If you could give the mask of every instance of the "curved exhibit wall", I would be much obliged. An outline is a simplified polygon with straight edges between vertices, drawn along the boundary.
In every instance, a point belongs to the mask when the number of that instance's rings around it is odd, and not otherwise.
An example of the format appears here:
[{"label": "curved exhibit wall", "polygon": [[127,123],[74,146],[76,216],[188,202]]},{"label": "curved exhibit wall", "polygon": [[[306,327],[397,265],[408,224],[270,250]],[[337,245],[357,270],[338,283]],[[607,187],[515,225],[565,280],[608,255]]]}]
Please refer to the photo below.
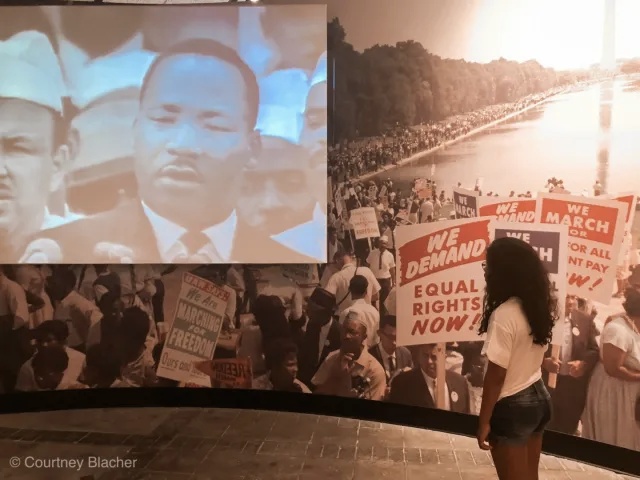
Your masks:
[{"label": "curved exhibit wall", "polygon": [[[640,265],[639,244],[640,124],[640,69],[635,58],[638,43],[629,42],[637,12],[634,2],[594,2],[587,7],[579,0],[523,0],[530,8],[511,8],[509,1],[403,0],[404,7],[389,15],[388,2],[329,0],[327,75],[309,79],[329,91],[328,99],[306,92],[305,114],[310,98],[318,102],[302,122],[328,131],[313,144],[323,149],[323,139],[329,137],[327,207],[315,213],[329,225],[327,246],[319,237],[331,263],[253,264],[120,264],[130,259],[117,244],[105,250],[104,265],[42,265],[45,261],[3,267],[0,321],[0,412],[127,406],[210,406],[269,409],[354,417],[475,435],[485,363],[477,330],[484,288],[482,265],[487,244],[499,236],[519,236],[537,249],[549,272],[559,300],[560,316],[543,374],[556,408],[545,442],[545,451],[639,475],[640,382],[619,379],[621,368],[611,368],[611,345],[626,354],[621,365],[634,374],[640,371],[640,337],[622,317],[624,288],[640,284],[631,267]],[[51,209],[67,222],[76,220],[63,206],[86,179],[80,169],[51,200]],[[268,70],[272,57],[257,55],[250,64],[256,73]],[[283,30],[268,30],[280,46],[297,46]],[[247,234],[252,255],[262,256],[264,242]],[[567,21],[579,9],[579,20],[571,23],[573,44],[567,44]],[[347,295],[350,283],[363,299]],[[291,186],[286,181],[272,187],[287,191]],[[307,52],[316,71],[317,52]],[[341,372],[343,354],[353,357]],[[318,121],[328,107],[329,124]],[[609,50],[602,55],[602,32]],[[154,250],[158,239],[151,237],[147,245]],[[94,202],[106,201],[90,190]],[[298,205],[289,198],[285,211]],[[382,236],[388,248],[380,254]],[[363,29],[363,10],[369,17]]]},{"label": "curved exhibit wall", "polygon": [[[382,316],[369,339],[351,311],[377,312],[362,301],[355,301],[343,314],[332,318],[323,309],[327,297],[312,285],[318,282],[317,265],[275,266],[189,266],[131,265],[38,267],[22,265],[4,268],[2,283],[11,310],[28,318],[29,329],[11,329],[6,315],[0,356],[4,394],[0,398],[2,412],[111,406],[214,406],[271,409],[358,417],[474,435],[481,398],[484,362],[475,330],[450,328],[459,337],[437,338],[426,344],[419,330],[425,320],[407,322],[400,304],[404,285],[390,293],[398,299],[397,317]],[[547,436],[546,451],[632,473],[637,471],[636,452],[595,442],[598,434],[630,439],[638,425],[626,420],[623,431],[607,420],[607,430],[594,426],[595,438],[584,435],[585,416],[578,413],[594,381],[586,371],[582,391],[573,382],[568,397],[558,400],[552,430],[578,434],[574,437],[552,434]],[[464,325],[472,321],[470,313],[445,313],[442,304],[469,302],[469,312],[475,309],[473,299],[482,289],[481,281],[458,267],[447,270],[451,280],[426,279],[421,288],[443,290],[428,302],[437,313],[430,317],[434,325]],[[575,343],[574,351],[597,352],[593,327],[592,319],[577,308],[570,315],[586,325],[585,344]],[[488,219],[439,222],[438,227],[476,226],[479,238],[496,235],[488,231]],[[347,375],[341,374],[336,353],[357,351],[362,341],[366,346]],[[542,229],[541,225],[509,224],[510,231]],[[421,338],[410,347],[397,346],[396,341],[416,335]],[[399,235],[430,230],[428,225],[399,229]],[[438,411],[438,385],[445,385],[444,408]],[[324,267],[323,283],[332,290],[330,276],[332,266]],[[615,406],[606,405],[603,410],[592,411],[596,422]],[[555,393],[565,386],[568,377],[559,376]],[[391,301],[386,301],[387,311],[395,309]],[[404,300],[408,306],[426,303]],[[548,235],[559,228],[547,225]],[[407,285],[415,295],[416,286]],[[358,267],[365,274],[369,267]],[[457,293],[458,299],[445,297]]]}]

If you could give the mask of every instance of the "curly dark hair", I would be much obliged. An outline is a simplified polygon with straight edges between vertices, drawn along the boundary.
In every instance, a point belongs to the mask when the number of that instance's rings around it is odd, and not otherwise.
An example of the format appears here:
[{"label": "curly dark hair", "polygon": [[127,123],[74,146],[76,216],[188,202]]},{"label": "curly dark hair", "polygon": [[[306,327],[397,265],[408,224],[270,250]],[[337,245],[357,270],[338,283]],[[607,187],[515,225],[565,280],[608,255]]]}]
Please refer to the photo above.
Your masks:
[{"label": "curly dark hair", "polygon": [[503,303],[513,297],[518,298],[521,302],[522,308],[527,318],[535,344],[544,346],[550,343],[552,336],[552,330],[558,317],[557,308],[558,302],[553,292],[547,271],[537,252],[527,242],[511,237],[505,237],[494,240],[487,249],[486,256],[485,273],[486,285],[482,318],[479,330],[480,335],[487,332],[492,313]]}]

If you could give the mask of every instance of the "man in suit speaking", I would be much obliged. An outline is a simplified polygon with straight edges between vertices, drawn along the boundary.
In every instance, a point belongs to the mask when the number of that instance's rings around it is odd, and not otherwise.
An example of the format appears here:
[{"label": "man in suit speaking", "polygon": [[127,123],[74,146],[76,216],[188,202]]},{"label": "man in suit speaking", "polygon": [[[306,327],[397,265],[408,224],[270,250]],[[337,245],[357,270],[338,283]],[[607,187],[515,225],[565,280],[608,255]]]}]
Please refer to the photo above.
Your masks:
[{"label": "man in suit speaking", "polygon": [[[253,242],[239,241],[236,234],[238,222],[235,209],[244,168],[260,151],[259,134],[255,130],[259,101],[259,93],[255,75],[233,49],[212,40],[190,40],[175,45],[158,56],[151,65],[142,83],[139,111],[133,125],[134,145],[134,167],[139,199],[122,205],[114,210],[47,232],[45,236],[60,244],[66,261],[88,261],[152,263],[210,263],[241,262],[252,256],[257,244],[266,259],[290,258],[288,249],[267,238],[252,238]],[[304,262],[307,258],[295,258],[291,260]]]}]

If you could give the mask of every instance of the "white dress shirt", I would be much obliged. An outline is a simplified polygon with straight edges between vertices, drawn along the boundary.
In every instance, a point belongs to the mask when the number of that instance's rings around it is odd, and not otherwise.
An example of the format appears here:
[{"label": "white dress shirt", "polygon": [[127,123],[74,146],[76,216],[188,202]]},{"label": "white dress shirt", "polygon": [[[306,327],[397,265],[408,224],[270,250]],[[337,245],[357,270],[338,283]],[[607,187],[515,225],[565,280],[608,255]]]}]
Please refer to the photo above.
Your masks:
[{"label": "white dress shirt", "polygon": [[69,328],[68,344],[71,348],[86,344],[89,346],[100,342],[100,322],[103,315],[95,304],[85,298],[75,291],[71,291],[55,308],[53,319],[65,321]]},{"label": "white dress shirt", "polygon": [[[376,348],[377,348],[383,361],[383,366],[387,374],[388,378],[393,378],[395,372],[399,369],[398,365],[397,358],[395,350],[392,354],[387,353],[379,342]],[[393,359],[395,368],[392,369],[390,361],[391,357]]]},{"label": "white dress shirt", "polygon": [[367,259],[367,263],[377,279],[388,279],[392,278],[391,271],[396,266],[394,256],[390,251],[386,250],[383,252],[377,249],[371,251]]},{"label": "white dress shirt", "polygon": [[[68,357],[68,366],[64,373],[58,389],[62,389],[67,385],[71,385],[79,381],[85,365],[85,354],[66,346],[64,348]],[[41,390],[36,382],[32,364],[33,356],[21,366],[18,374],[16,386],[16,390],[26,392],[37,391]]]},{"label": "white dress shirt", "polygon": [[[214,263],[219,261],[226,262],[230,261],[237,224],[237,217],[235,211],[223,222],[201,231],[211,241],[196,252],[189,252],[179,239],[188,231],[183,227],[178,225],[157,214],[142,201],[143,210],[151,225],[157,241],[157,246],[163,262],[170,263],[181,257],[186,257],[184,263],[189,263],[188,257],[196,254],[205,256]],[[197,263],[207,263],[201,261]]]},{"label": "white dress shirt", "polygon": [[356,274],[364,276],[368,280],[369,284],[367,290],[365,301],[370,304],[373,295],[377,294],[381,289],[380,285],[373,273],[368,267],[357,266],[357,271],[355,264],[347,264],[342,269],[331,276],[326,286],[326,290],[335,295],[337,304],[337,313],[340,314],[347,308],[354,303],[349,292],[349,285],[351,280]]},{"label": "white dress shirt", "polygon": [[[432,378],[425,373],[421,370],[431,396],[435,405],[437,406],[436,387],[436,380]],[[445,390],[445,403],[444,410],[451,411],[450,402],[450,396],[448,387],[445,381],[443,386]],[[440,388],[440,386],[437,387]]]}]

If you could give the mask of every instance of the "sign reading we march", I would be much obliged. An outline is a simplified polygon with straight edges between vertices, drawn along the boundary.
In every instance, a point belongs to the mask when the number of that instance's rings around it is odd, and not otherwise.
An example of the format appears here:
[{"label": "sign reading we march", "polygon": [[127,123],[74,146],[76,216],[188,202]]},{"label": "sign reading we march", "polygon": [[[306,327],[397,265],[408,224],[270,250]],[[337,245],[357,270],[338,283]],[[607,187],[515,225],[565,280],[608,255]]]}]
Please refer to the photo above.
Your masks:
[{"label": "sign reading we march", "polygon": [[184,273],[174,319],[163,349],[157,371],[157,375],[163,378],[205,386],[211,386],[210,377],[201,372],[195,365],[199,361],[212,359],[223,324],[223,320],[230,293],[222,287],[190,273]]}]

